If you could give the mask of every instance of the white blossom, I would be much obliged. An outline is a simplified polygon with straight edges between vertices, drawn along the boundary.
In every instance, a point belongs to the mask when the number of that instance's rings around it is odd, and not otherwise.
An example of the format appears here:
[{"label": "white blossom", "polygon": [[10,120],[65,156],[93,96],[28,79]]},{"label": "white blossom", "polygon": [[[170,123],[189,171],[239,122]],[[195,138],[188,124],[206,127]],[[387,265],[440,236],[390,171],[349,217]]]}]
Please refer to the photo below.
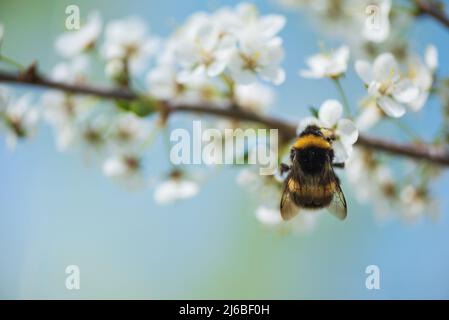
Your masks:
[{"label": "white blossom", "polygon": [[190,82],[186,85],[183,94],[183,101],[188,104],[198,104],[209,105],[217,107],[224,107],[229,105],[229,97],[223,92],[227,90],[223,88],[223,82],[212,82],[207,76],[203,75],[198,75],[198,76],[191,78]]},{"label": "white blossom", "polygon": [[85,104],[85,97],[70,95],[57,91],[48,91],[43,94],[40,103],[44,111],[43,115],[45,119],[53,128],[57,147],[59,151],[63,151],[74,145],[77,134],[76,121],[87,110]]},{"label": "white blossom", "polygon": [[368,202],[370,198],[373,198],[376,185],[373,181],[371,173],[374,168],[370,167],[370,161],[367,161],[368,155],[363,150],[355,149],[352,156],[345,167],[345,172],[349,182],[354,186],[354,193],[356,198],[359,202],[364,203]]},{"label": "white blossom", "polygon": [[103,115],[97,115],[84,119],[80,119],[77,124],[76,129],[76,139],[75,143],[79,144],[81,148],[88,156],[95,155],[100,157],[104,156],[107,150],[107,135],[109,127],[108,123],[109,119]]},{"label": "white blossom", "polygon": [[102,28],[102,20],[99,12],[91,12],[88,16],[86,24],[82,26],[79,30],[68,31],[63,34],[59,36],[55,43],[55,47],[57,52],[62,56],[66,58],[73,58],[94,46],[101,32]]},{"label": "white blossom", "polygon": [[312,56],[308,58],[306,62],[310,70],[301,70],[299,75],[305,78],[312,78],[316,79],[323,78],[337,78],[346,72],[349,58],[349,48],[346,46],[342,46],[337,49],[329,53],[320,53]]},{"label": "white blossom", "polygon": [[432,214],[439,211],[437,209],[437,205],[429,196],[428,191],[423,188],[418,187],[411,185],[406,185],[401,191],[399,197],[402,206],[402,214],[404,218],[411,222],[415,221],[420,217],[425,214]]},{"label": "white blossom", "polygon": [[361,149],[355,149],[353,155],[345,167],[345,170],[348,180],[354,187],[353,189],[357,200],[362,203],[368,203],[372,205],[376,216],[380,221],[384,221],[388,218],[396,203],[397,199],[397,188],[392,173],[387,166],[378,162],[373,156],[372,152]]},{"label": "white blossom", "polygon": [[88,57],[85,55],[79,55],[69,61],[65,62],[58,63],[53,69],[51,74],[51,78],[56,81],[71,83],[82,83],[86,81],[87,77],[87,72],[89,68],[90,64]]},{"label": "white blossom", "polygon": [[285,17],[278,15],[272,15],[260,16],[254,5],[243,3],[232,9],[227,8],[221,9],[211,14],[199,13],[192,15],[171,39],[174,43],[176,60],[182,68],[177,74],[177,80],[183,83],[189,82],[191,78],[200,75],[206,75],[210,77],[215,77],[224,73],[229,74],[232,80],[238,83],[247,84],[254,82],[258,77],[276,84],[284,82],[285,74],[280,65],[284,55],[282,45],[282,40],[275,35],[285,26]]},{"label": "white blossom", "polygon": [[239,107],[252,112],[259,113],[266,111],[269,106],[274,102],[275,95],[272,89],[265,85],[258,83],[254,83],[249,85],[240,85],[236,86],[235,93],[235,98]]},{"label": "white blossom", "polygon": [[14,150],[18,139],[28,138],[33,135],[36,129],[39,116],[38,110],[33,106],[31,104],[31,96],[27,94],[22,96],[17,99],[8,99],[6,91],[0,89],[0,117],[1,125],[6,131],[6,140],[8,147],[12,150]]},{"label": "white blossom", "polygon": [[120,114],[114,119],[108,134],[108,137],[110,137],[115,147],[123,151],[127,151],[136,150],[137,148],[142,146],[143,142],[147,139],[150,132],[150,128],[147,122],[144,120],[131,113],[126,113],[124,114]]},{"label": "white blossom", "polygon": [[225,106],[229,104],[229,98],[226,94],[226,88],[224,83],[218,79],[212,79],[204,73],[199,73],[195,74],[191,73],[188,75],[189,81],[185,83],[179,80],[179,75],[182,68],[177,63],[175,52],[176,41],[170,39],[164,43],[164,49],[157,59],[157,65],[148,74],[146,78],[149,93],[155,97],[162,100],[170,100],[172,104],[206,104],[216,106]]},{"label": "white blossom", "polygon": [[233,53],[229,65],[232,76],[237,83],[248,84],[255,81],[256,77],[260,76],[263,80],[271,82],[277,85],[282,83],[285,79],[285,71],[279,66],[284,57],[284,51],[282,45],[282,39],[276,35],[284,28],[286,21],[284,16],[272,14],[260,16],[255,6],[247,3],[242,3],[235,8],[239,17],[239,22],[235,31],[236,36],[238,39],[238,50]]},{"label": "white blossom", "polygon": [[391,0],[292,0],[277,0],[284,5],[290,7],[304,9],[309,9],[314,18],[318,18],[319,27],[330,33],[346,38],[350,42],[355,43],[359,43],[367,41],[377,43],[385,42],[388,38],[391,30],[389,18],[391,10]]},{"label": "white blossom", "polygon": [[130,154],[123,155],[115,155],[108,158],[104,161],[102,169],[104,174],[108,177],[130,188],[135,189],[142,188],[145,184],[145,180],[143,174],[142,165],[140,157]]},{"label": "white blossom", "polygon": [[293,231],[297,233],[305,233],[309,232],[314,229],[315,226],[322,213],[322,212],[313,211],[301,209],[299,214],[292,220],[288,222],[283,221],[281,217],[280,208],[274,208],[271,206],[261,205],[256,209],[255,214],[258,221],[263,225],[269,227],[284,228],[289,228]]},{"label": "white blossom", "polygon": [[356,119],[355,120],[355,124],[359,131],[366,131],[370,129],[378,123],[384,116],[383,112],[377,105],[376,99],[369,97],[368,99],[364,99],[361,104],[361,110]]},{"label": "white blossom", "polygon": [[256,190],[256,184],[260,182],[261,182],[260,176],[255,172],[252,170],[246,169],[241,169],[236,177],[236,182],[239,186],[251,188],[253,192],[254,191]]},{"label": "white blossom", "polygon": [[286,23],[286,20],[284,16],[277,14],[260,15],[257,8],[254,4],[244,2],[236,5],[236,12],[238,17],[237,22],[234,27],[237,28],[233,31],[238,34],[242,29],[247,29],[260,32],[260,36],[264,38],[268,39],[277,35],[284,27]]},{"label": "white blossom", "polygon": [[199,187],[197,183],[191,180],[185,178],[178,174],[173,174],[168,179],[159,184],[156,188],[154,192],[154,199],[159,205],[164,205],[172,203],[176,201],[182,200],[194,197],[199,191]]},{"label": "white blossom", "polygon": [[126,68],[125,62],[121,59],[117,59],[116,58],[109,60],[106,64],[105,71],[106,75],[111,78],[115,78],[119,77],[125,72]]},{"label": "white blossom", "polygon": [[230,55],[235,48],[235,40],[231,35],[222,33],[220,29],[216,26],[212,20],[196,19],[197,24],[189,27],[195,31],[188,32],[182,39],[178,45],[176,56],[183,70],[178,74],[178,80],[183,83],[189,82],[194,76],[207,74],[210,77],[214,77],[222,73],[226,68]]},{"label": "white blossom", "polygon": [[249,84],[255,81],[259,75],[264,80],[272,83],[278,85],[284,82],[285,78],[285,72],[280,65],[284,57],[284,51],[282,47],[282,39],[278,37],[267,39],[261,38],[259,33],[255,30],[249,30],[241,34],[239,41],[239,50],[232,53],[228,66],[230,70],[232,78],[238,83],[245,84]]},{"label": "white blossom", "polygon": [[187,84],[183,84],[178,81],[178,73],[180,68],[177,63],[176,56],[176,52],[178,44],[178,39],[175,37],[171,37],[160,45],[162,49],[157,56],[157,63],[155,67],[150,70],[146,77],[146,82],[150,94],[155,97],[162,100],[170,100],[174,103],[178,101],[182,102],[187,88]]},{"label": "white blossom", "polygon": [[426,52],[424,62],[417,56],[413,56],[409,58],[408,65],[407,76],[412,82],[419,90],[419,94],[417,98],[409,104],[410,108],[414,111],[419,111],[423,107],[427,100],[431,89],[433,84],[434,73],[436,68],[438,64],[438,54],[434,46],[431,45],[426,48]]},{"label": "white blossom", "polygon": [[108,23],[105,29],[105,41],[101,48],[101,52],[105,59],[110,60],[120,59],[129,63],[130,72],[139,73],[147,67],[148,61],[149,58],[154,55],[158,47],[158,39],[147,35],[147,28],[144,21],[138,17],[132,16],[119,20],[115,20]]},{"label": "white blossom", "polygon": [[166,64],[162,64],[151,70],[148,74],[146,80],[147,84],[149,88],[149,92],[155,97],[159,99],[166,100],[173,100],[182,96],[184,92],[185,86],[180,83],[177,79],[177,74],[176,70],[172,65]]},{"label": "white blossom", "polygon": [[348,119],[342,118],[343,112],[343,108],[340,102],[336,100],[329,99],[329,100],[324,101],[320,107],[318,114],[318,118],[311,117],[301,120],[297,129],[298,135],[309,125],[314,124],[318,126],[332,131],[335,140],[331,143],[334,151],[335,157],[334,161],[337,163],[341,163],[346,161],[350,158],[353,148],[353,144],[358,140],[358,129],[352,121]]},{"label": "white blossom", "polygon": [[360,60],[356,61],[355,66],[356,71],[359,76],[364,82],[367,87],[368,94],[376,99],[377,105],[389,116],[397,118],[403,116],[406,110],[404,104],[410,104],[418,98],[419,90],[410,80],[403,77],[400,72],[399,67],[394,57],[391,53],[385,53],[378,56],[372,64],[366,61]]},{"label": "white blossom", "polygon": [[425,63],[429,69],[434,73],[437,68],[439,63],[438,58],[438,52],[437,48],[433,45],[428,45],[425,52]]},{"label": "white blossom", "polygon": [[255,214],[258,221],[264,225],[271,226],[277,226],[281,224],[282,222],[281,214],[279,209],[275,209],[264,206],[259,206],[261,207],[258,207]]}]

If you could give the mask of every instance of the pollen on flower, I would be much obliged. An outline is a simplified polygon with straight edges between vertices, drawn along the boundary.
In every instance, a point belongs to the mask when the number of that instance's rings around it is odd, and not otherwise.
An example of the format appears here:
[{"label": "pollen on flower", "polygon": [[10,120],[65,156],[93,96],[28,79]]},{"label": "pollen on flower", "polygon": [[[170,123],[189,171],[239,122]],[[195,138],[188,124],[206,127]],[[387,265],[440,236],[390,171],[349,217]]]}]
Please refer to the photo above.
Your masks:
[{"label": "pollen on flower", "polygon": [[260,56],[260,53],[259,52],[255,52],[252,56],[248,56],[242,53],[240,55],[243,61],[243,69],[246,70],[253,71],[255,72],[258,66],[257,60],[258,58],[256,57]]},{"label": "pollen on flower", "polygon": [[83,135],[86,141],[93,145],[99,145],[103,144],[104,140],[102,134],[98,131],[94,129],[90,128],[88,128],[84,133]]},{"label": "pollen on flower", "polygon": [[22,122],[20,118],[14,117],[10,117],[6,119],[6,120],[8,124],[15,133],[18,136],[16,137],[22,138],[26,136],[26,131],[22,124]]},{"label": "pollen on flower", "polygon": [[127,156],[125,158],[125,162],[129,168],[130,170],[134,171],[139,169],[141,165],[140,161],[141,160],[135,157]]}]

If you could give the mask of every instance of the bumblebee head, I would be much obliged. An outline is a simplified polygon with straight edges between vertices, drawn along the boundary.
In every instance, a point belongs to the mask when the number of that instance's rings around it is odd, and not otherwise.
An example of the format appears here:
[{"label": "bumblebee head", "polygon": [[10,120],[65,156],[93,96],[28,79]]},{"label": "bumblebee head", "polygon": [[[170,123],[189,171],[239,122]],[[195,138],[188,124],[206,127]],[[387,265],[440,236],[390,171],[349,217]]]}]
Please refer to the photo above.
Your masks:
[{"label": "bumblebee head", "polygon": [[329,130],[321,128],[315,125],[308,125],[301,133],[293,145],[292,148],[296,150],[300,150],[310,148],[320,148],[326,150],[330,150],[332,147],[331,139],[328,135]]},{"label": "bumblebee head", "polygon": [[307,135],[311,135],[319,137],[324,137],[322,130],[316,125],[309,125],[300,133],[299,137],[305,136]]},{"label": "bumblebee head", "polygon": [[310,135],[322,138],[330,142],[334,141],[335,140],[335,136],[332,130],[327,128],[318,127],[317,125],[310,125],[305,128],[303,132],[300,133],[299,137]]}]

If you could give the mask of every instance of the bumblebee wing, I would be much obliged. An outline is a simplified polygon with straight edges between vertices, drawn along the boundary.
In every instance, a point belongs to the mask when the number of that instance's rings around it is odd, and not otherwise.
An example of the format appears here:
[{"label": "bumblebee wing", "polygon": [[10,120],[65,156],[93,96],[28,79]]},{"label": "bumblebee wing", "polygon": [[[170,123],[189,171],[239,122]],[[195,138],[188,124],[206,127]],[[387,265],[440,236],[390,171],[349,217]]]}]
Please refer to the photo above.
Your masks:
[{"label": "bumblebee wing", "polygon": [[334,191],[333,198],[328,208],[329,212],[341,220],[345,219],[347,215],[347,206],[344,194],[343,193],[340,186],[339,179],[334,175],[335,189]]},{"label": "bumblebee wing", "polygon": [[299,207],[295,203],[293,199],[295,192],[299,192],[299,184],[294,180],[290,174],[286,178],[280,204],[280,208],[281,216],[284,220],[290,220],[299,213]]}]

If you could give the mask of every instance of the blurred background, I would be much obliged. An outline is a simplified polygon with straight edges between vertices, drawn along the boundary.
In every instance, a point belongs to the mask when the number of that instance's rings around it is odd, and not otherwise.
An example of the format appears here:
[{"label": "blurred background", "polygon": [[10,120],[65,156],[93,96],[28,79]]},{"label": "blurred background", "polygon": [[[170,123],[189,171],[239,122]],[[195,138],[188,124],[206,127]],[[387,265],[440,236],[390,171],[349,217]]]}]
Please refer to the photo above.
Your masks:
[{"label": "blurred background", "polygon": [[[349,217],[343,223],[326,214],[311,232],[298,234],[271,230],[259,224],[254,215],[258,200],[234,184],[238,168],[226,167],[210,174],[197,197],[165,207],[155,205],[153,198],[153,189],[133,192],[125,190],[105,178],[97,168],[78,155],[56,152],[51,130],[42,125],[36,137],[19,145],[12,154],[2,141],[0,145],[0,298],[7,299],[80,299],[85,298],[120,299],[207,299],[362,299],[449,298],[449,180],[446,172],[432,190],[439,201],[440,217],[435,222],[425,217],[412,225],[395,218],[383,224],[375,218],[371,207],[357,204],[343,174],[343,185],[349,206]],[[54,50],[54,40],[64,29],[66,5],[76,4],[80,7],[82,20],[90,10],[100,10],[105,21],[130,15],[139,15],[146,20],[153,33],[166,36],[196,10],[215,10],[223,5],[233,5],[239,1],[207,1],[185,0],[146,1],[140,0],[95,1],[1,0],[0,5],[0,22],[5,25],[4,53],[25,64],[37,60],[42,71],[49,71],[59,60]],[[308,105],[319,106],[324,99],[339,98],[331,81],[302,79],[296,76],[306,57],[318,51],[320,40],[330,47],[341,43],[326,38],[300,12],[288,11],[273,1],[254,1],[262,13],[281,13],[287,16],[287,25],[281,33],[286,51],[284,66],[287,73],[287,81],[276,89],[277,99],[271,112],[281,117],[299,118],[308,114]],[[433,21],[420,19],[413,27],[411,42],[414,49],[421,54],[428,43],[435,43],[440,53],[440,71],[449,70],[445,54],[449,48],[449,33]],[[438,99],[431,98],[424,112],[408,116],[403,120],[421,132],[432,127],[438,116]],[[160,176],[169,165],[159,138],[146,159],[145,165],[150,173]],[[81,272],[81,289],[69,291],[65,288],[66,265],[79,265]],[[367,290],[365,286],[365,268],[373,264],[380,266],[381,290]],[[350,75],[343,81],[352,102],[361,97],[364,89],[354,73],[351,62]],[[399,133],[389,128],[379,128],[382,135],[403,139]],[[31,89],[21,87],[18,92]]]}]

